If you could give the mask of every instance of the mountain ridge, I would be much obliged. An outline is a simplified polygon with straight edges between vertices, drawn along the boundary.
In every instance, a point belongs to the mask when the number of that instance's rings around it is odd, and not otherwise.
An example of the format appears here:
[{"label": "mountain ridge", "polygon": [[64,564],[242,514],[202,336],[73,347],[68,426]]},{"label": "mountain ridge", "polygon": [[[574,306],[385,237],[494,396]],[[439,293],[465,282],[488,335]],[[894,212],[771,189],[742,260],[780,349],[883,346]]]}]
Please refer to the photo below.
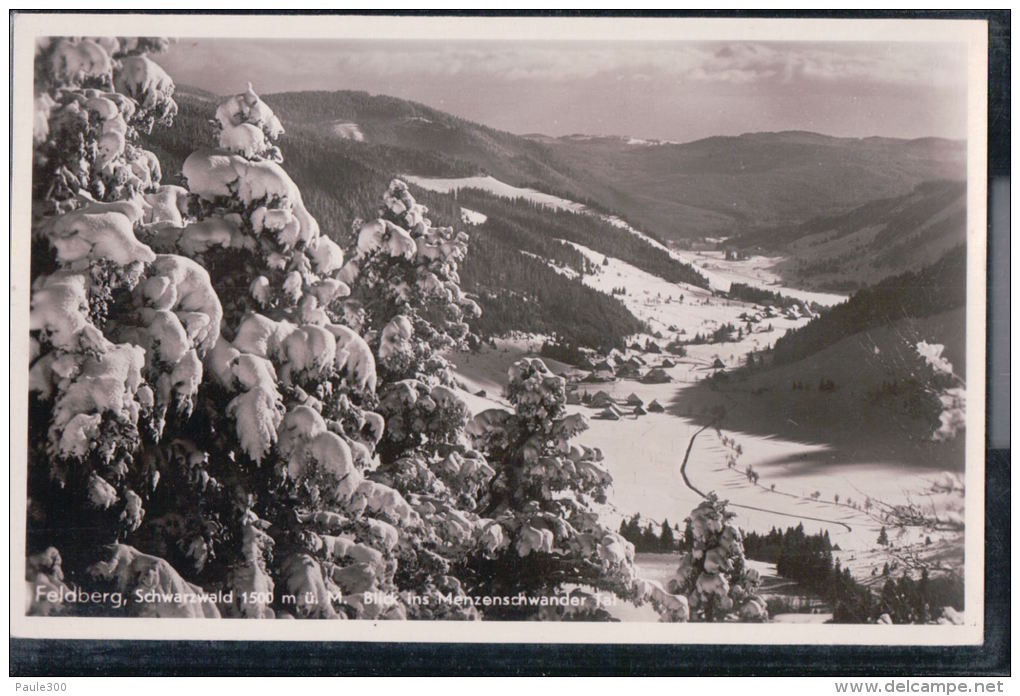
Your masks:
[{"label": "mountain ridge", "polygon": [[[840,141],[918,143],[927,141],[963,145],[967,140],[938,136],[921,136],[909,138],[876,134],[864,136],[843,136],[803,129],[790,129],[755,131],[745,131],[735,135],[717,134],[686,140],[637,135],[630,133],[599,134],[577,133],[554,135],[538,131],[519,133],[498,128],[444,111],[438,107],[415,100],[366,90],[297,90],[267,94],[263,96],[271,100],[284,95],[354,94],[362,95],[371,99],[382,98],[404,103],[493,131],[525,139],[556,141],[620,140],[630,144],[634,141],[660,146],[687,145],[707,140],[752,138],[764,136],[808,136]],[[194,98],[211,101],[222,97],[205,89],[178,83],[175,92]]]},{"label": "mountain ridge", "polygon": [[531,187],[580,202],[603,212],[617,214],[656,237],[677,242],[709,236],[734,235],[749,226],[796,224],[815,217],[843,213],[872,200],[903,195],[925,180],[965,178],[965,144],[943,139],[843,138],[805,131],[783,131],[712,137],[684,143],[654,145],[632,144],[627,136],[585,138],[529,138],[485,126],[417,102],[360,91],[305,91],[272,94],[265,98],[290,130],[345,136],[333,132],[338,121],[357,125],[366,146],[394,147],[420,154],[419,169],[408,173],[423,176],[462,176],[491,175],[514,186]]}]

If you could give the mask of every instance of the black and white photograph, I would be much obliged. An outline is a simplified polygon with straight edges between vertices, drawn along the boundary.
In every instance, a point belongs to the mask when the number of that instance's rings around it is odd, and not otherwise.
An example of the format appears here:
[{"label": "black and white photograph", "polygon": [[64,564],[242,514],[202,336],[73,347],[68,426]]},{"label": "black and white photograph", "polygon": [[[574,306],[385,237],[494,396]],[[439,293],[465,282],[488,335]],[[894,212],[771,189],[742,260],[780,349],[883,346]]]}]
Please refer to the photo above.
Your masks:
[{"label": "black and white photograph", "polygon": [[986,25],[973,21],[438,17],[24,16],[13,22],[12,435],[12,634],[27,637],[146,637],[420,641],[899,644],[980,644],[983,626],[986,229]]}]

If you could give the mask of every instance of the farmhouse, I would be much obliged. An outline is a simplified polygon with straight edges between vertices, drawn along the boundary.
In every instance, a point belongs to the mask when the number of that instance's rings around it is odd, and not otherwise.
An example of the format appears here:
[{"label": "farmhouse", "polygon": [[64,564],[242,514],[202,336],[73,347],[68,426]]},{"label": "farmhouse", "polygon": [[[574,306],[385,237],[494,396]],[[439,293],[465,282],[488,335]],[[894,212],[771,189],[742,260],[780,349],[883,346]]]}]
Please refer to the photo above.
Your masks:
[{"label": "farmhouse", "polygon": [[659,384],[671,382],[671,379],[667,372],[661,368],[657,367],[650,370],[642,377],[640,381],[647,384]]}]

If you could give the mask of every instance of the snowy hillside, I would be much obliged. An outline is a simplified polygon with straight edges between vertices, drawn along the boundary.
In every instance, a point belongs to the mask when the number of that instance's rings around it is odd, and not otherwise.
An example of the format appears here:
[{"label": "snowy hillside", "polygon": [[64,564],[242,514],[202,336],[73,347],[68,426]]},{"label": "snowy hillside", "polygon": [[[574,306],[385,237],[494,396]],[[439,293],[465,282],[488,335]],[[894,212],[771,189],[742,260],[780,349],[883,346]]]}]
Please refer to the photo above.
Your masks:
[{"label": "snowy hillside", "polygon": [[723,252],[694,252],[670,248],[634,227],[622,218],[597,212],[580,203],[532,189],[512,186],[490,176],[451,178],[434,178],[408,175],[407,180],[425,189],[445,193],[452,193],[466,189],[477,189],[505,199],[521,199],[556,210],[590,214],[634,235],[651,246],[665,251],[678,260],[695,267],[707,278],[713,290],[729,291],[731,283],[737,282],[778,292],[786,296],[826,306],[844,301],[846,296],[833,293],[810,292],[782,285],[778,274],[771,271],[771,267],[784,261],[779,257],[754,256],[735,263],[718,263],[723,257]]},{"label": "snowy hillside", "polygon": [[330,126],[331,132],[341,138],[361,142],[365,141],[365,137],[360,127],[357,123],[349,122],[337,121]]},{"label": "snowy hillside", "polygon": [[480,176],[453,178],[443,178],[425,177],[407,174],[403,177],[409,182],[426,189],[443,193],[453,193],[462,189],[472,188],[482,190],[500,197],[511,199],[523,199],[538,205],[575,212],[582,212],[586,210],[584,205],[566,199],[529,188],[518,187],[507,184],[491,176]]},{"label": "snowy hillside", "polygon": [[487,216],[485,214],[466,208],[461,208],[461,220],[467,224],[474,225],[484,224],[487,220]]}]

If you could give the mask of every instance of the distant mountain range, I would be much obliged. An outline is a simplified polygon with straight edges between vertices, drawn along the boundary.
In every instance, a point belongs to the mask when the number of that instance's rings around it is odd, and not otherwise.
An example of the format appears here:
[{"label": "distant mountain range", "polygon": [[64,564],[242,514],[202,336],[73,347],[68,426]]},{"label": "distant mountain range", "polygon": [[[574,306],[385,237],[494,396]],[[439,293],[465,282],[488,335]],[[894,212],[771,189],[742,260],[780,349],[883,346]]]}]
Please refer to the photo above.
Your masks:
[{"label": "distant mountain range", "polygon": [[933,180],[965,180],[965,146],[964,142],[940,139],[840,138],[806,132],[751,133],[732,137],[715,137],[680,144],[623,137],[516,135],[471,122],[415,102],[363,92],[299,92],[271,95],[265,98],[292,130],[312,131],[420,153],[419,169],[410,173],[425,176],[464,176],[488,174],[515,186],[530,186],[618,214],[660,239],[675,241],[701,237],[740,235],[753,228],[797,225],[813,218],[839,215],[871,201],[907,195],[921,182]]}]

